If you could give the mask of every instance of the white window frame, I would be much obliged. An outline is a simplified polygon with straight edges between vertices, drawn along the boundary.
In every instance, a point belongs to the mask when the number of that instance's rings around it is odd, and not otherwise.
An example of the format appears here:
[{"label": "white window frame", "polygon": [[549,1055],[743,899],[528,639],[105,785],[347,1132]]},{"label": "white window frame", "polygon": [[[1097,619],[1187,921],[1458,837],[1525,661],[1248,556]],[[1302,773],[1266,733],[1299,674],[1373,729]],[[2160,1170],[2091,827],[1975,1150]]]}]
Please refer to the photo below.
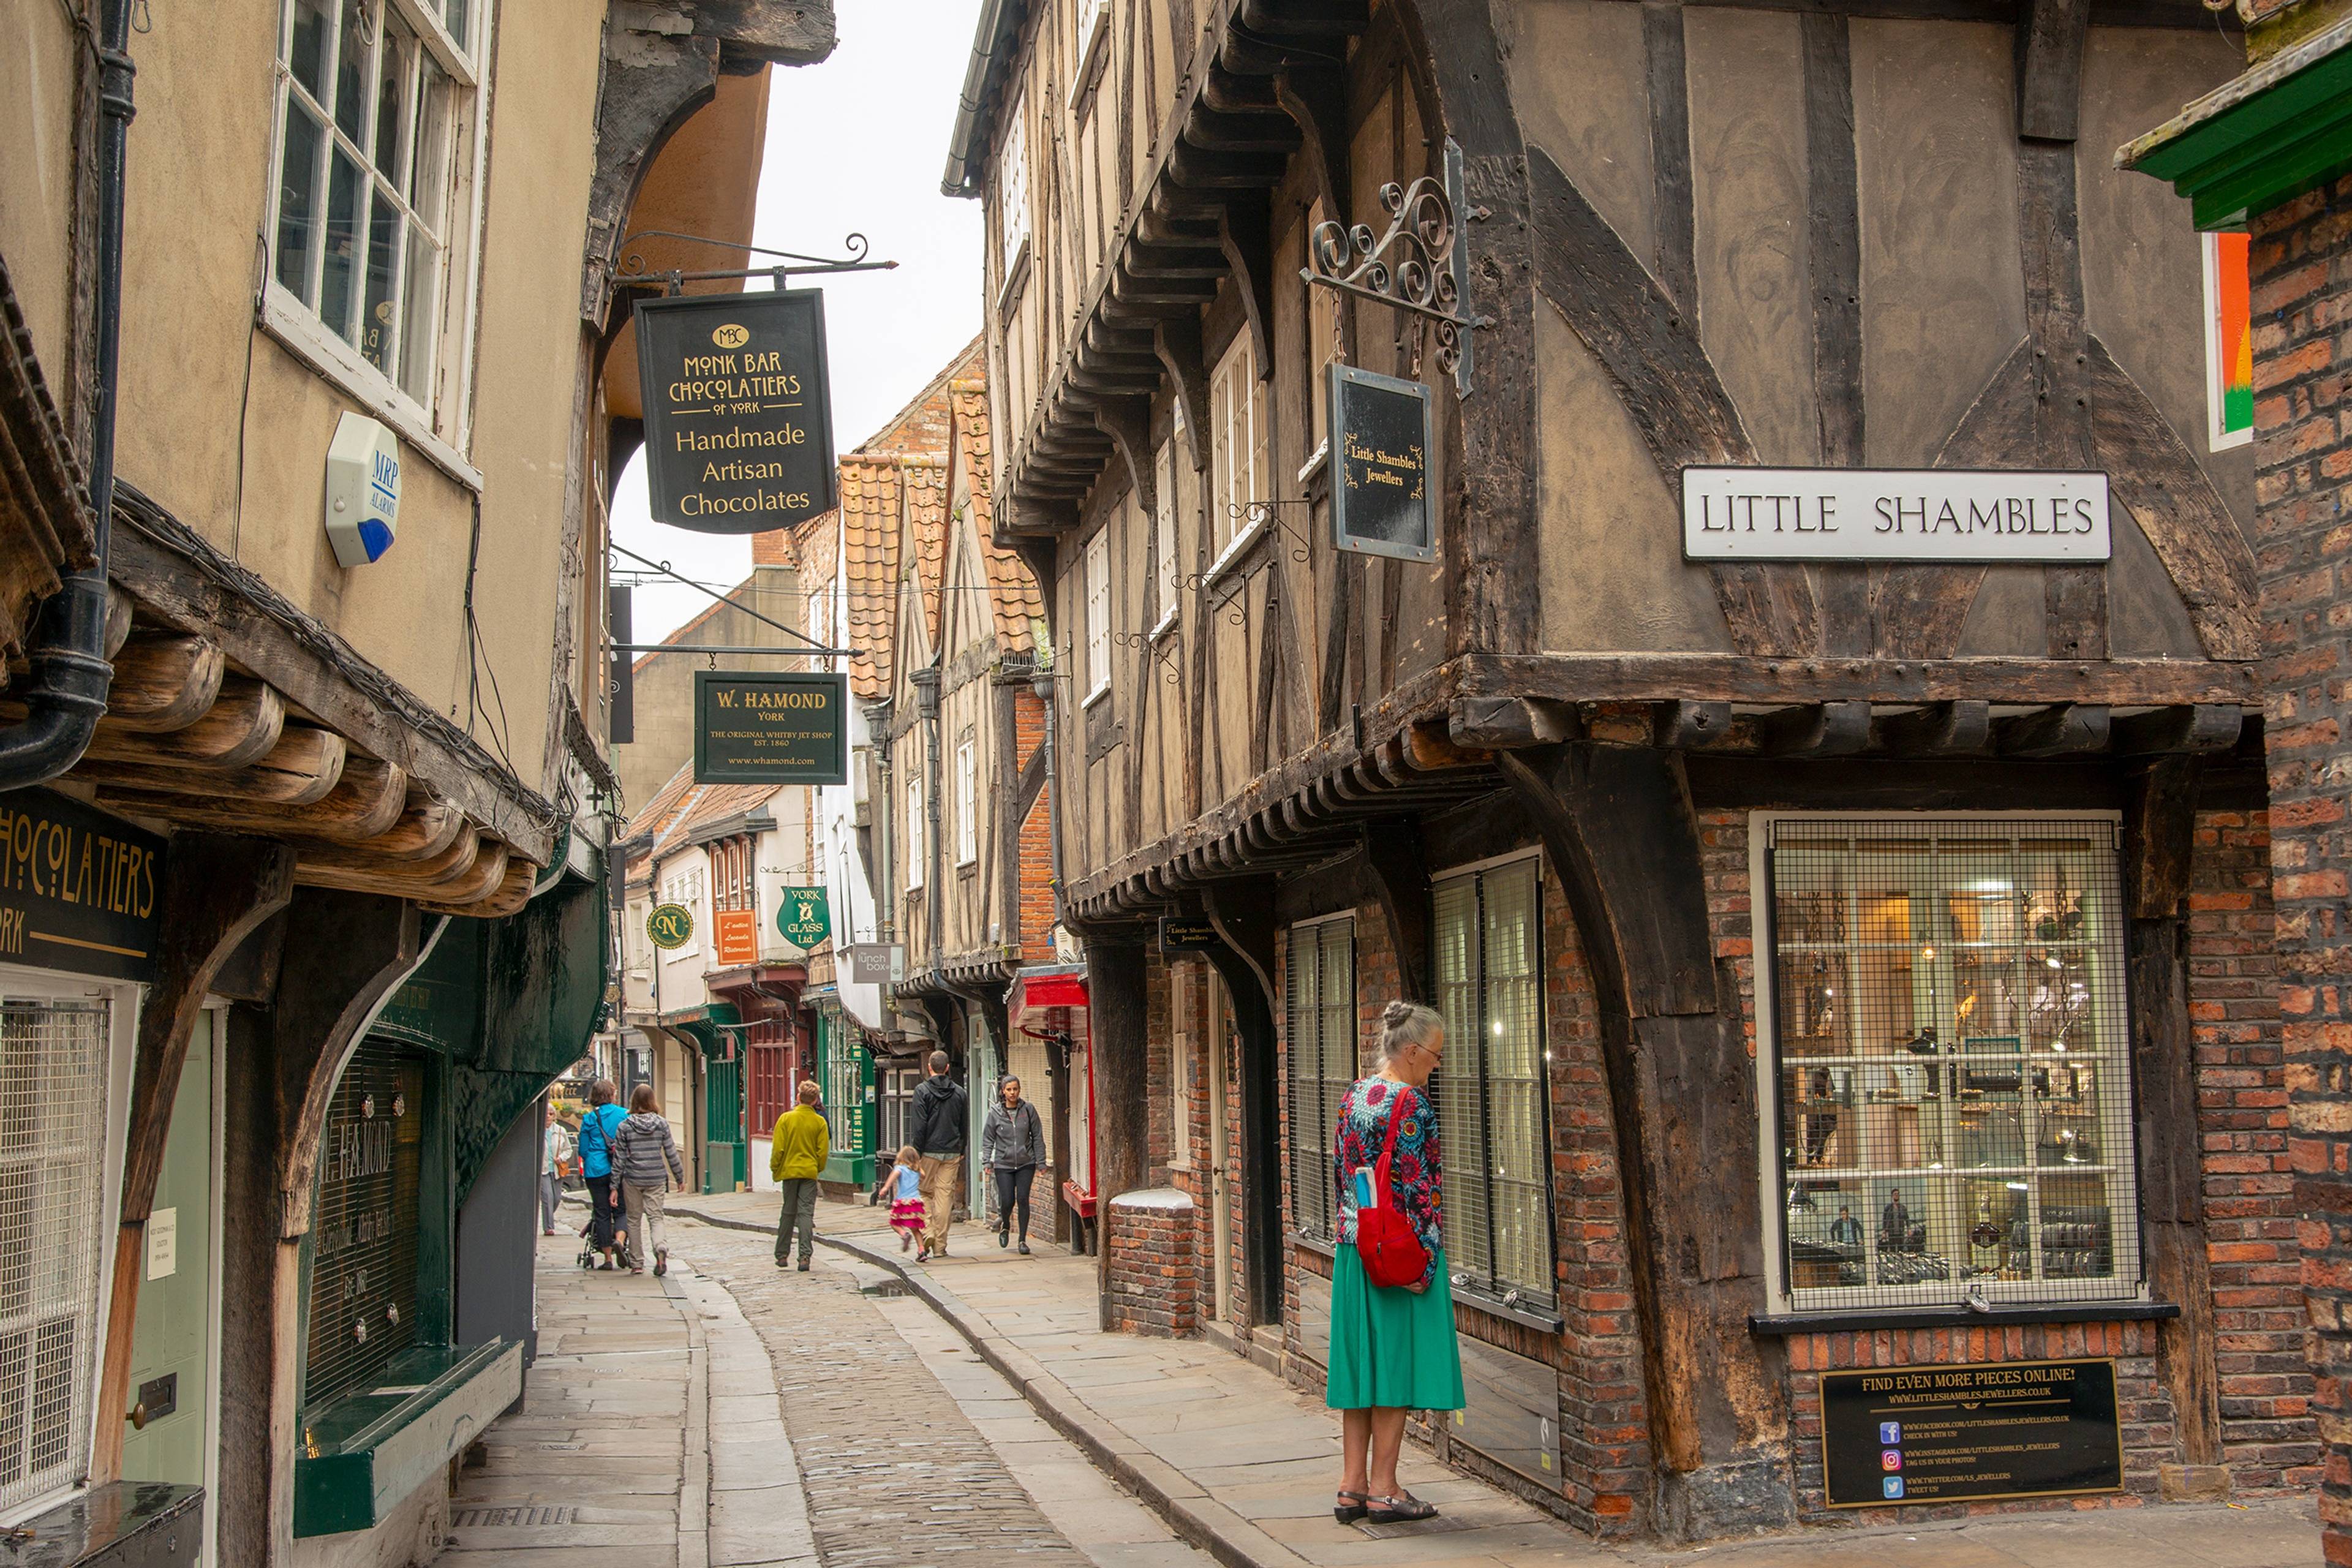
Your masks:
[{"label": "white window frame", "polygon": [[1172,439],[1160,445],[1155,455],[1155,489],[1152,536],[1157,615],[1150,635],[1156,640],[1174,626],[1178,614],[1178,590],[1176,469]]},{"label": "white window frame", "polygon": [[[1339,1220],[1338,1194],[1330,1166],[1339,1101],[1357,1077],[1361,1059],[1360,979],[1355,945],[1355,913],[1351,910],[1296,922],[1288,928],[1284,995],[1286,1146],[1290,1150],[1292,1236],[1328,1243],[1335,1239]],[[1347,1023],[1345,1042],[1327,1038],[1323,1024],[1334,1003],[1323,991],[1323,950],[1327,932],[1344,926],[1349,984],[1344,1014]],[[1310,1163],[1319,1178],[1320,1205],[1310,1214],[1305,1187]],[[1318,1099],[1310,1121],[1298,1090],[1307,1081],[1316,1086]],[[1312,1017],[1315,1033],[1309,1062],[1301,1026],[1302,1011]],[[1312,971],[1300,969],[1301,949],[1311,940]],[[1320,1128],[1311,1143],[1300,1135],[1304,1127]],[[1344,1068],[1336,1078],[1330,1069],[1336,1058]],[[1312,973],[1311,984],[1302,990],[1302,974]]]},{"label": "white window frame", "polygon": [[1211,381],[1211,531],[1216,556],[1209,574],[1213,579],[1265,528],[1271,509],[1249,510],[1258,500],[1261,478],[1268,471],[1268,434],[1264,382],[1259,379],[1250,332],[1240,331],[1218,363]]},{"label": "white window frame", "polygon": [[82,1326],[88,1351],[88,1366],[73,1384],[79,1405],[70,1417],[78,1444],[71,1479],[37,1494],[30,1494],[0,1516],[0,1528],[15,1524],[89,1491],[89,1459],[95,1450],[112,1285],[115,1236],[127,1127],[138,992],[133,985],[12,966],[0,966],[0,995],[41,1002],[79,1002],[103,998],[109,1006],[106,1054],[106,1102],[101,1114],[102,1168],[91,1216],[89,1284],[90,1312]]},{"label": "white window frame", "polygon": [[977,862],[979,843],[977,801],[976,748],[974,739],[967,737],[959,742],[955,755],[957,809],[958,863],[960,868],[971,866]]},{"label": "white window frame", "polygon": [[[1960,819],[1995,823],[2120,821],[2120,812],[2089,810],[1920,813],[1766,811],[1748,814],[1750,888],[1754,890],[1754,1006],[1758,1035],[1753,1058],[1759,1118],[1758,1175],[1761,1185],[1768,1299],[1776,1311],[1847,1316],[1951,1306],[1973,1285],[1994,1306],[2042,1306],[2142,1300],[2147,1297],[2137,1185],[2138,1127],[2134,1114],[2121,1120],[2128,1147],[2119,1153],[2107,1150],[2105,1163],[2113,1167],[2109,1202],[2113,1273],[2109,1278],[1927,1282],[1906,1289],[1869,1285],[1794,1291],[1787,1277],[1784,1238],[1788,1217],[1782,1205],[1777,941],[1768,843],[1774,822],[1864,822],[1884,826],[1889,837],[1902,833],[1909,820],[1920,826]],[[2128,1107],[2135,1090],[2128,1005],[2118,1037],[2091,1059],[2110,1075]],[[2121,908],[2115,911],[2115,961],[2121,963],[2128,929]],[[1877,1215],[1858,1215],[1865,1236],[1865,1256],[1874,1256]],[[1891,1305],[1884,1298],[1888,1289],[1908,1289],[1917,1300]],[[1880,1180],[1875,1167],[1862,1178],[1866,1193]],[[1879,1300],[1857,1300],[1865,1291]]]},{"label": "white window frame", "polygon": [[1025,92],[1015,96],[1006,113],[992,185],[997,196],[1000,260],[1003,270],[1002,288],[1009,291],[1015,285],[1020,263],[1033,238],[1025,122]]},{"label": "white window frame", "polygon": [[[433,465],[472,490],[482,489],[482,475],[467,457],[471,434],[474,343],[482,262],[489,93],[478,60],[481,39],[491,34],[495,0],[477,0],[468,9],[469,39],[454,39],[425,0],[376,0],[379,32],[383,9],[395,10],[466,100],[453,116],[452,132],[465,145],[452,148],[442,276],[434,291],[436,348],[430,407],[381,371],[278,279],[276,248],[289,94],[296,90],[288,59],[295,7],[288,0],[280,5],[272,63],[272,117],[263,224],[268,252],[259,305],[259,326],[301,362],[393,428]],[[321,156],[328,167],[339,129],[330,114],[323,119],[330,147]],[[323,179],[317,196],[322,209],[328,198]]]},{"label": "white window frame", "polygon": [[1111,527],[1107,521],[1087,542],[1084,548],[1083,565],[1086,603],[1086,705],[1090,706],[1108,695],[1111,687],[1112,595],[1109,552]]},{"label": "white window frame", "polygon": [[1075,111],[1094,82],[1097,54],[1104,47],[1109,32],[1110,7],[1106,0],[1073,0],[1073,65],[1068,93],[1070,108]]},{"label": "white window frame", "polygon": [[1192,962],[1178,961],[1169,965],[1171,1108],[1170,1168],[1187,1171],[1193,1168],[1191,1119],[1199,1084],[1198,1053],[1200,1037],[1193,1025],[1198,1000],[1197,970]]},{"label": "white window frame", "polygon": [[923,787],[919,770],[909,768],[906,789],[906,827],[901,837],[906,847],[905,885],[908,891],[919,890],[924,885],[925,825],[923,818]]},{"label": "white window frame", "polygon": [[[1543,1199],[1542,1263],[1525,1277],[1506,1277],[1499,1225],[1484,1220],[1491,1270],[1482,1278],[1465,1246],[1459,1257],[1451,1243],[1474,1190],[1486,1193],[1488,1215],[1494,1213],[1493,1191],[1501,1173],[1493,1169],[1494,1118],[1490,1094],[1472,1109],[1448,1101],[1450,1079],[1471,1076],[1454,1066],[1476,1030],[1447,1031],[1443,1061],[1433,1079],[1448,1170],[1447,1194],[1448,1266],[1454,1275],[1456,1295],[1518,1309],[1524,1301],[1549,1306],[1558,1300],[1557,1196],[1552,1181],[1548,996],[1545,984],[1549,959],[1543,925],[1545,892],[1540,851],[1527,849],[1432,873],[1432,992],[1440,1013],[1447,1011],[1441,980],[1443,929],[1437,905],[1438,891],[1459,881],[1475,883],[1475,910],[1478,951],[1475,1024],[1483,1027],[1493,1018],[1485,989],[1492,972],[1486,958],[1485,882],[1501,871],[1527,868],[1532,876],[1535,946],[1532,965],[1536,1064],[1534,1142],[1524,1152],[1538,1174],[1531,1183]],[[1474,1108],[1480,1122],[1475,1141],[1464,1134],[1464,1119]],[[1484,1150],[1485,1173],[1475,1175],[1469,1161]],[[1482,1090],[1492,1084],[1482,1065],[1477,1069]],[[1483,1065],[1486,1039],[1481,1034],[1475,1043]],[[1501,1033],[1500,1020],[1494,1020],[1494,1033]]]}]

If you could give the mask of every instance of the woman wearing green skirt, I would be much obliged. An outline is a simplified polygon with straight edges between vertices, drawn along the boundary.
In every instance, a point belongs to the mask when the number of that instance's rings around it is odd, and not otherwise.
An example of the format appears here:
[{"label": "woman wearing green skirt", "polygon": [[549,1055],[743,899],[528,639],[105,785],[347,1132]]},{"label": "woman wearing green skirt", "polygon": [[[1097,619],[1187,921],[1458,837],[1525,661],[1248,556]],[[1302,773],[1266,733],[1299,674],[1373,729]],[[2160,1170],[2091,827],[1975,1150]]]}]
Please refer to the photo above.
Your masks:
[{"label": "woman wearing green skirt", "polygon": [[[1442,1239],[1442,1178],[1437,1126],[1425,1085],[1441,1058],[1444,1026],[1435,1011],[1399,1001],[1389,1004],[1381,1016],[1381,1070],[1349,1086],[1334,1131],[1332,1176],[1339,1196],[1326,1404],[1343,1413],[1343,1475],[1333,1512],[1340,1522],[1390,1523],[1434,1518],[1436,1507],[1409,1495],[1398,1482],[1396,1470],[1407,1414],[1413,1409],[1455,1411],[1465,1403]],[[1389,1183],[1393,1200],[1429,1257],[1421,1280],[1403,1287],[1381,1287],[1370,1281],[1355,1247],[1360,1173],[1376,1166],[1398,1116]]]}]

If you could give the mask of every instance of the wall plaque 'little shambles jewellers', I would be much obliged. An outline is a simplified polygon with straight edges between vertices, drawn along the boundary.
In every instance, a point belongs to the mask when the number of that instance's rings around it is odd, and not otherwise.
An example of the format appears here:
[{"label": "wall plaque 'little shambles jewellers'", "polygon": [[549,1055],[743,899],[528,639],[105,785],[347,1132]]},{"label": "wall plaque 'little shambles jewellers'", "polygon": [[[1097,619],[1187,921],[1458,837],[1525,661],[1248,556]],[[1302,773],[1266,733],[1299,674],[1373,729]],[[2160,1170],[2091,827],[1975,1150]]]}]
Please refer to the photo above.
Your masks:
[{"label": "wall plaque 'little shambles jewellers'", "polygon": [[847,783],[846,677],[839,674],[703,671],[696,671],[694,779],[698,783],[737,783],[838,786]]},{"label": "wall plaque 'little shambles jewellers'", "polygon": [[1989,562],[2103,563],[2111,555],[2107,476],[2092,471],[1900,470],[1687,467],[1682,470],[1683,539],[1685,559],[1804,560],[1980,563]]},{"label": "wall plaque 'little shambles jewellers'", "polygon": [[2123,1479],[2114,1362],[2107,1360],[1894,1367],[1821,1374],[1825,1488],[1831,1508],[1887,1506],[2119,1490]]},{"label": "wall plaque 'little shambles jewellers'", "polygon": [[640,300],[635,312],[651,513],[658,521],[705,533],[744,533],[781,529],[829,510],[837,503],[822,291],[805,289]]},{"label": "wall plaque 'little shambles jewellers'", "polygon": [[1337,549],[1413,560],[1433,560],[1436,553],[1430,479],[1433,434],[1428,386],[1335,363],[1329,369],[1328,385],[1334,443],[1329,508]]}]

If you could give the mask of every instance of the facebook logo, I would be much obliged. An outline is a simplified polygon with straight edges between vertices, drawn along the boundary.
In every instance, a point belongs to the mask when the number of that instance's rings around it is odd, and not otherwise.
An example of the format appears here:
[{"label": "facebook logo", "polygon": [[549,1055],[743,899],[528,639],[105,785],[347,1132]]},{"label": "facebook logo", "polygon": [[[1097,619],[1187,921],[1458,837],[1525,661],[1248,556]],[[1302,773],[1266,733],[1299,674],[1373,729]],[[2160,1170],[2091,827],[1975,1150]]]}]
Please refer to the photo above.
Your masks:
[{"label": "facebook logo", "polygon": [[1901,1441],[1901,1424],[1896,1422],[1882,1422],[1879,1426],[1881,1445],[1886,1447],[1897,1446]]},{"label": "facebook logo", "polygon": [[1905,1482],[1901,1477],[1889,1475],[1883,1478],[1882,1485],[1884,1499],[1891,1500],[1903,1499],[1905,1495]]}]

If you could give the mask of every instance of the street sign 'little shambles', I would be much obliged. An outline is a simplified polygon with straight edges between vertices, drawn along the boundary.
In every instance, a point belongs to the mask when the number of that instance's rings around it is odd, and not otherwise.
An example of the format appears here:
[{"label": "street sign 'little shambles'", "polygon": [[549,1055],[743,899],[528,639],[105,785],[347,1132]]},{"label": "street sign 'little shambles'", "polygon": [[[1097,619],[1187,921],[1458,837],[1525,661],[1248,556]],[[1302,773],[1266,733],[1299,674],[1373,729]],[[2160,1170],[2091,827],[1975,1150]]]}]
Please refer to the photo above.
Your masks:
[{"label": "street sign 'little shambles'", "polygon": [[1681,473],[1685,559],[1958,562],[2101,563],[2111,557],[2107,475],[2092,471],[1904,470],[1687,467]]},{"label": "street sign 'little shambles'", "polygon": [[846,784],[846,676],[828,673],[735,672],[702,670],[696,672],[694,779],[698,783],[737,783],[808,785]]},{"label": "street sign 'little shambles'", "polygon": [[699,532],[742,533],[781,529],[829,510],[837,503],[821,290],[806,289],[640,300],[635,310],[651,511],[655,519]]}]

